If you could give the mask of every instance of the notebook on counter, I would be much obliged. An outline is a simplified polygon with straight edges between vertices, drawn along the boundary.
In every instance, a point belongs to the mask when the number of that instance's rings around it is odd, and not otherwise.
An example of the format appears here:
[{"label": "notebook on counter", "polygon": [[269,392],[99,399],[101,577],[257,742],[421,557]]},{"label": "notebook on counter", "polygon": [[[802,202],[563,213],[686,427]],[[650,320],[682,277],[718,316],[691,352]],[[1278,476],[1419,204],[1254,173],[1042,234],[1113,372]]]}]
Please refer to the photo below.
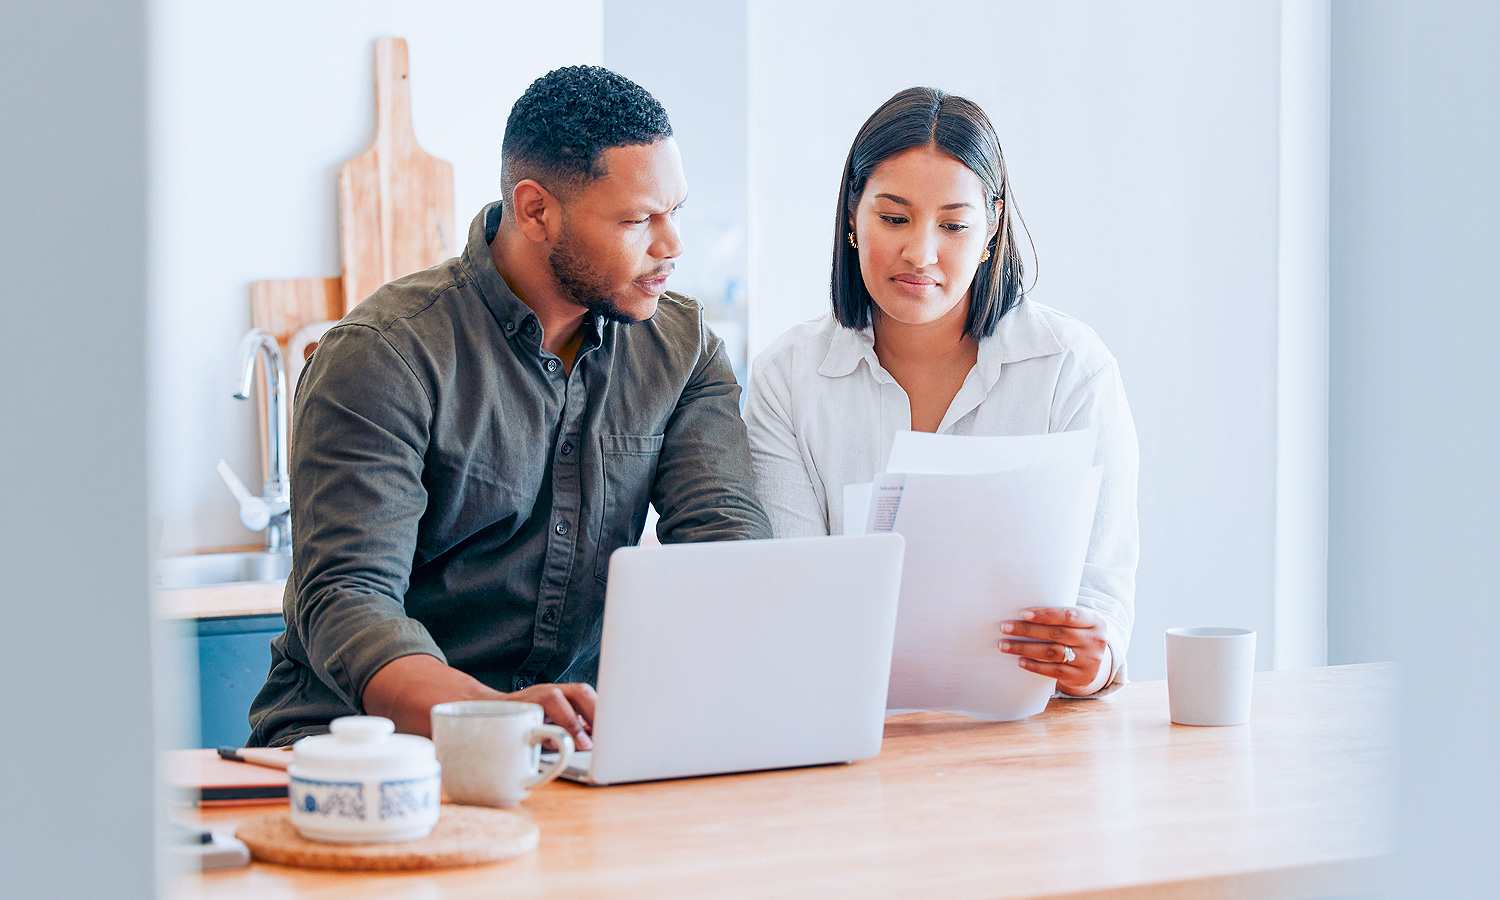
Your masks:
[{"label": "notebook on counter", "polygon": [[163,776],[169,787],[183,800],[204,807],[270,805],[288,802],[288,778],[286,770],[223,759],[214,749],[168,750],[164,755]]}]

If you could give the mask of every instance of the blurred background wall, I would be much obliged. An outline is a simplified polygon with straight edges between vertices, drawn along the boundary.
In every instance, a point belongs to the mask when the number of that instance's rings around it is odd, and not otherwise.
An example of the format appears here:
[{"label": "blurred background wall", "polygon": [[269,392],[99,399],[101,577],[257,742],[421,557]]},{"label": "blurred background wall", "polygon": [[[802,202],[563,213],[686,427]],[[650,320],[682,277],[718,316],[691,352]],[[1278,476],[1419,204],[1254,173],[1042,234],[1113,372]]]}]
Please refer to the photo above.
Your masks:
[{"label": "blurred background wall", "polygon": [[1418,3],[1395,0],[1339,0],[1333,4],[1332,133],[1329,643],[1333,663],[1396,658],[1402,661],[1397,857],[1383,897],[1500,897],[1500,861],[1495,811],[1500,805],[1500,718],[1487,694],[1494,679],[1494,638],[1500,631],[1500,592],[1494,577],[1500,503],[1500,368],[1496,365],[1500,302],[1493,264],[1500,241],[1500,53],[1500,5],[1482,0]]}]

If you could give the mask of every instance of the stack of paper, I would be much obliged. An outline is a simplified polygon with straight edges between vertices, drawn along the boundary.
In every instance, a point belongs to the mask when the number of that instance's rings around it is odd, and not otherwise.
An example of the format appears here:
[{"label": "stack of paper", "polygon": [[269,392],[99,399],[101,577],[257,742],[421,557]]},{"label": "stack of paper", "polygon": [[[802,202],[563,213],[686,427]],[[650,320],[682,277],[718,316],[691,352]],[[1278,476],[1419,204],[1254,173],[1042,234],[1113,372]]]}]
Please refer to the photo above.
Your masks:
[{"label": "stack of paper", "polygon": [[845,487],[845,534],[896,530],[907,538],[888,703],[890,713],[938,709],[992,720],[1016,719],[1041,712],[1054,690],[1055,680],[1021,669],[1015,656],[999,652],[1000,623],[1033,606],[1072,606],[1076,602],[1103,469],[1093,465],[1095,430],[1019,437],[978,437],[906,432],[896,434],[886,471],[871,484]]}]

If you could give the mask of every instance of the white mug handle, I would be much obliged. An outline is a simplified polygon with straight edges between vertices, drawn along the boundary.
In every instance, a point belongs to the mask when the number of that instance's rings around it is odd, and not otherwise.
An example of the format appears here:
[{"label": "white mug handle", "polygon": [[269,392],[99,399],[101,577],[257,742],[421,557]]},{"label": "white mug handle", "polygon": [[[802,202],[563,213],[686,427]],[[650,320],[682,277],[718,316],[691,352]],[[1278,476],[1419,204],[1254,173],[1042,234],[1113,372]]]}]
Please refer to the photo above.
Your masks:
[{"label": "white mug handle", "polygon": [[566,766],[574,750],[574,743],[570,734],[563,728],[553,725],[543,725],[532,728],[526,735],[528,744],[537,744],[547,739],[551,739],[557,743],[559,750],[558,756],[552,767],[530,778],[524,785],[525,790],[529,791],[546,784],[560,775]]}]

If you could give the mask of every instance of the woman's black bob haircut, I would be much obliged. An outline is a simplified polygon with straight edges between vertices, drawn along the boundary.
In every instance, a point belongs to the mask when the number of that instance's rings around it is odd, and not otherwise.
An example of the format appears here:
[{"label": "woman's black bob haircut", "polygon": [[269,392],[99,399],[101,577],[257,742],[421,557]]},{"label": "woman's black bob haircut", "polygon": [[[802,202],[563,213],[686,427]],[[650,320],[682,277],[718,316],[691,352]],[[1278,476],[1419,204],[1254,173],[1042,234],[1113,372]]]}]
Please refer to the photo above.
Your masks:
[{"label": "woman's black bob haircut", "polygon": [[978,340],[990,336],[1001,318],[1023,299],[1023,271],[1013,232],[1011,192],[1001,149],[992,125],[977,103],[933,88],[914,87],[899,92],[879,107],[866,121],[855,138],[844,167],[835,226],[831,288],[833,312],[837,321],[847,328],[862,329],[870,325],[874,303],[860,271],[858,251],[848,240],[857,207],[872,173],[881,162],[913,148],[933,147],[962,163],[978,176],[987,194],[986,217],[990,225],[995,224],[995,201],[1001,201],[998,230],[989,243],[990,259],[979,264],[970,289],[965,335]]}]

